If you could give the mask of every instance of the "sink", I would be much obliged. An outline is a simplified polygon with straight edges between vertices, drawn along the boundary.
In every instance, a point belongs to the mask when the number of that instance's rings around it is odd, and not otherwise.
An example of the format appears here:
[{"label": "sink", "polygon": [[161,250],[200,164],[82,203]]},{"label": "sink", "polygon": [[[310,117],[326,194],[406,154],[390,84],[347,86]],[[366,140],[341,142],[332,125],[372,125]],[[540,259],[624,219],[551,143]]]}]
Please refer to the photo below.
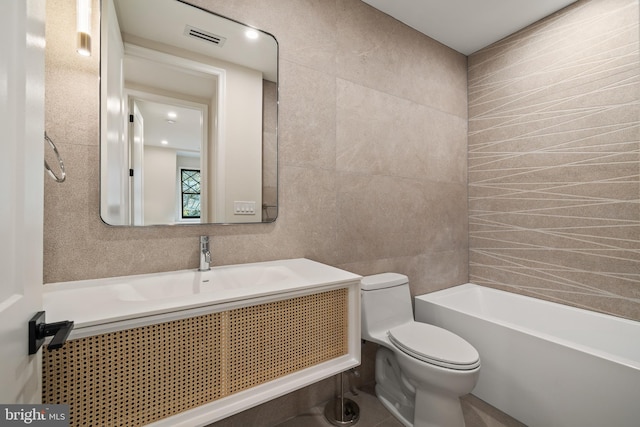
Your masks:
[{"label": "sink", "polygon": [[253,288],[265,287],[277,283],[279,287],[298,282],[302,279],[292,269],[285,266],[256,265],[240,266],[218,267],[206,272],[194,271],[182,271],[165,275],[152,275],[141,277],[133,277],[120,283],[114,283],[111,287],[117,298],[123,301],[143,301],[178,298],[206,293],[234,290],[249,293]]},{"label": "sink", "polygon": [[44,286],[43,303],[49,321],[71,319],[75,321],[75,329],[111,322],[222,304],[231,305],[244,301],[270,297],[286,293],[318,289],[344,283],[359,281],[360,276],[323,264],[306,259],[283,260],[215,267],[208,271],[187,270],[48,284]]},{"label": "sink", "polygon": [[145,301],[157,299],[170,299],[193,295],[198,292],[198,281],[193,272],[176,272],[175,274],[169,275],[156,275],[141,277],[132,277],[122,281],[122,283],[114,283],[109,286],[110,290],[114,293],[116,298],[123,301]]},{"label": "sink", "polygon": [[200,281],[201,285],[207,283],[218,284],[223,288],[228,289],[251,287],[267,286],[272,283],[277,282],[281,285],[302,280],[301,276],[287,266],[254,266],[236,266],[216,268],[208,272],[203,273]]}]

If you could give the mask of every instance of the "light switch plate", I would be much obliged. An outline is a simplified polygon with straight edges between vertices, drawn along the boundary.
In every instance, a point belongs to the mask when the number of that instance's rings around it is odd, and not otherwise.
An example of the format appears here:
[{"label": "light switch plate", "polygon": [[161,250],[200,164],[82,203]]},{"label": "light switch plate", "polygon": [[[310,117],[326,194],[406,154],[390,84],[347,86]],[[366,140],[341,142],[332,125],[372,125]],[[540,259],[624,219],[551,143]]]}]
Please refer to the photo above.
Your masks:
[{"label": "light switch plate", "polygon": [[234,215],[255,215],[255,209],[256,201],[234,201]]}]

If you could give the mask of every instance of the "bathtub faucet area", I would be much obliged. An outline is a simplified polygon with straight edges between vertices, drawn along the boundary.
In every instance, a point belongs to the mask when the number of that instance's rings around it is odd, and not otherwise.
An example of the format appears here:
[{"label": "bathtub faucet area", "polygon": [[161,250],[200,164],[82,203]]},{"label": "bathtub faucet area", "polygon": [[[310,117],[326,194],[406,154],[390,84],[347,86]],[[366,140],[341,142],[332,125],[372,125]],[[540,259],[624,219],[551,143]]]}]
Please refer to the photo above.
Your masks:
[{"label": "bathtub faucet area", "polygon": [[210,271],[211,256],[209,244],[209,236],[200,236],[200,263],[198,271]]}]

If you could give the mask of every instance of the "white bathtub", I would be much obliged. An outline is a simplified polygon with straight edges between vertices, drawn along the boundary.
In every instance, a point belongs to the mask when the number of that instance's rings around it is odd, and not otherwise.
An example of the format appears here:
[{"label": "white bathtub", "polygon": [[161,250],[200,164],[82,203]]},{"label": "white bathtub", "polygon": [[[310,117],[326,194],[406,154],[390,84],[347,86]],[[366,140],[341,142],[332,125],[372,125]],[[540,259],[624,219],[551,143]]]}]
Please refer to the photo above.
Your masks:
[{"label": "white bathtub", "polygon": [[481,357],[481,368],[479,381],[472,394],[531,427],[589,427],[640,427],[640,323],[624,319],[471,284],[467,284],[415,297],[416,320],[440,326],[458,334],[475,346]]}]

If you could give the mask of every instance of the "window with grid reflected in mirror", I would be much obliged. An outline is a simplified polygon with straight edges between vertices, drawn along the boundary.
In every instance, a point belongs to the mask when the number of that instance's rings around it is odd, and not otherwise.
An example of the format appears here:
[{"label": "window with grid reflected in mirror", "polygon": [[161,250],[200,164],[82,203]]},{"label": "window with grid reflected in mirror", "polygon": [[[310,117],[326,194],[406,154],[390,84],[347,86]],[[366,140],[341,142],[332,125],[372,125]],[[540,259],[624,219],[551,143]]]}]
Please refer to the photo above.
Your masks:
[{"label": "window with grid reflected in mirror", "polygon": [[181,202],[182,200],[181,217],[183,219],[191,219],[200,218],[201,212],[200,186],[201,178],[200,170],[192,169],[181,169],[180,172]]}]

